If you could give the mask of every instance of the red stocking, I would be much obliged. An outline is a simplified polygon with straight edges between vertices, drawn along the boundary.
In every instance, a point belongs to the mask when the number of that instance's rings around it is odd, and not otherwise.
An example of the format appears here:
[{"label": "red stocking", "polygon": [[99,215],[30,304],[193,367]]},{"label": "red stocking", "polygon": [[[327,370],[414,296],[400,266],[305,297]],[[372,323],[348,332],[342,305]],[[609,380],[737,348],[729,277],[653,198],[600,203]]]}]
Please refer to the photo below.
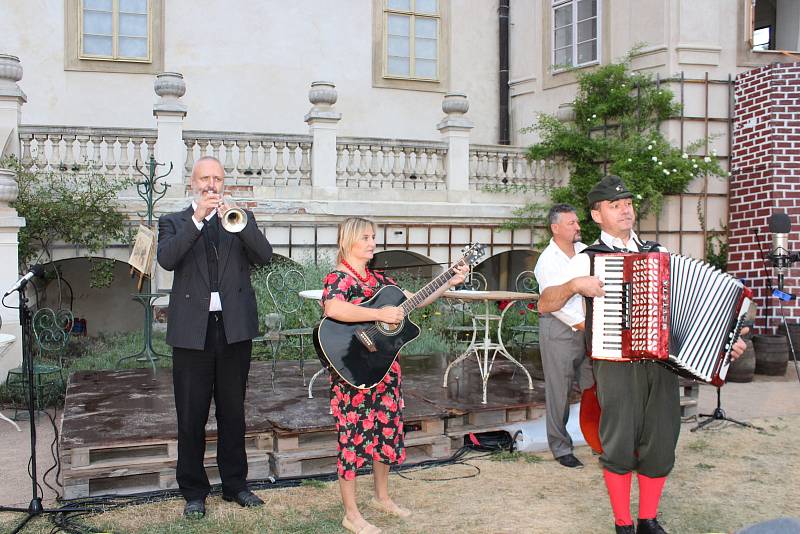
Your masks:
[{"label": "red stocking", "polygon": [[616,525],[620,526],[633,524],[630,512],[630,492],[632,477],[632,473],[629,472],[623,475],[616,474],[604,468],[603,473],[609,496]]},{"label": "red stocking", "polygon": [[667,477],[651,478],[638,473],[639,495],[639,509],[638,518],[643,519],[655,519],[657,515],[659,502],[664,485]]}]

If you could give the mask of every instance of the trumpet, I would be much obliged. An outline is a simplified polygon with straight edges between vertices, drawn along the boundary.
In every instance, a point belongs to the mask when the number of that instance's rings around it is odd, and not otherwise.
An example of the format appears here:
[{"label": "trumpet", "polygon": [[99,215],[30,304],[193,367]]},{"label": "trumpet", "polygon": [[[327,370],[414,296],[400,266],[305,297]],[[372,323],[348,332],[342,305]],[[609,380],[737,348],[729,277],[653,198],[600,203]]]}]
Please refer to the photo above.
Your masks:
[{"label": "trumpet", "polygon": [[238,207],[230,207],[220,219],[221,225],[225,230],[231,233],[237,233],[242,231],[248,223],[248,217],[245,211]]}]

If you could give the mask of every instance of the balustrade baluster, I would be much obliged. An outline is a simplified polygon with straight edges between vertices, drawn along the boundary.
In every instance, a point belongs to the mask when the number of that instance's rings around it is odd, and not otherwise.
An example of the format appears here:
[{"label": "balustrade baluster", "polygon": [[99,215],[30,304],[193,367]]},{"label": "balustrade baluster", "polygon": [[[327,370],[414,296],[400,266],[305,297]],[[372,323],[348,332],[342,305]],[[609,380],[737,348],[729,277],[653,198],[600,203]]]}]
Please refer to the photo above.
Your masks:
[{"label": "balustrade baluster", "polygon": [[311,169],[310,159],[311,143],[305,142],[300,143],[301,153],[300,173],[301,181],[304,185],[310,183]]},{"label": "balustrade baluster", "polygon": [[287,185],[286,168],[285,156],[284,151],[285,153],[286,142],[280,141],[275,143],[276,151],[275,174],[275,178],[276,184]]}]

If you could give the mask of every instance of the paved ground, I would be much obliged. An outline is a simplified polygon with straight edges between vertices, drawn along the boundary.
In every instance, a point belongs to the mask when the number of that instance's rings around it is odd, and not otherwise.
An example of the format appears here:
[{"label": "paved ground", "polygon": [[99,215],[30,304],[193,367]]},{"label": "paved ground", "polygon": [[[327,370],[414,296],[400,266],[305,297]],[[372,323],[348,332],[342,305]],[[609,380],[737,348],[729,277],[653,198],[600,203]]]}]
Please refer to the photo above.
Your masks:
[{"label": "paved ground", "polygon": [[[784,415],[800,415],[800,382],[791,361],[786,375],[782,377],[769,377],[756,375],[754,382],[741,384],[729,383],[722,390],[722,406],[729,417],[745,421],[759,417],[774,417]],[[30,439],[28,422],[23,421],[18,423],[22,431],[18,432],[8,423],[0,420],[0,456],[3,460],[0,464],[0,505],[28,507],[32,494],[32,487],[26,468],[30,455]],[[45,415],[40,415],[36,425],[38,438],[37,457],[40,484],[44,490],[45,501],[52,503],[56,494],[41,482],[42,474],[54,464],[50,451],[54,433],[49,420]],[[701,413],[711,413],[716,405],[716,391],[712,386],[702,386],[699,401]],[[55,487],[54,471],[46,479]],[[7,409],[2,412],[9,417],[14,412]],[[691,422],[683,426],[685,431],[695,423]]]}]

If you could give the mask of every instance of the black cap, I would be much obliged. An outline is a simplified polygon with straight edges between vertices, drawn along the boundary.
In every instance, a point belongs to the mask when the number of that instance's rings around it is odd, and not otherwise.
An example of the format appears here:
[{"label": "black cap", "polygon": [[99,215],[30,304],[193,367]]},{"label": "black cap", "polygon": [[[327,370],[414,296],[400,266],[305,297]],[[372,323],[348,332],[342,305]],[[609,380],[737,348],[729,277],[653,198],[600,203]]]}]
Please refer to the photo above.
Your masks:
[{"label": "black cap", "polygon": [[632,198],[633,194],[626,188],[620,177],[613,175],[607,175],[601,179],[599,183],[595,185],[587,195],[588,204],[590,206],[597,202],[604,201],[613,201],[628,198]]}]

